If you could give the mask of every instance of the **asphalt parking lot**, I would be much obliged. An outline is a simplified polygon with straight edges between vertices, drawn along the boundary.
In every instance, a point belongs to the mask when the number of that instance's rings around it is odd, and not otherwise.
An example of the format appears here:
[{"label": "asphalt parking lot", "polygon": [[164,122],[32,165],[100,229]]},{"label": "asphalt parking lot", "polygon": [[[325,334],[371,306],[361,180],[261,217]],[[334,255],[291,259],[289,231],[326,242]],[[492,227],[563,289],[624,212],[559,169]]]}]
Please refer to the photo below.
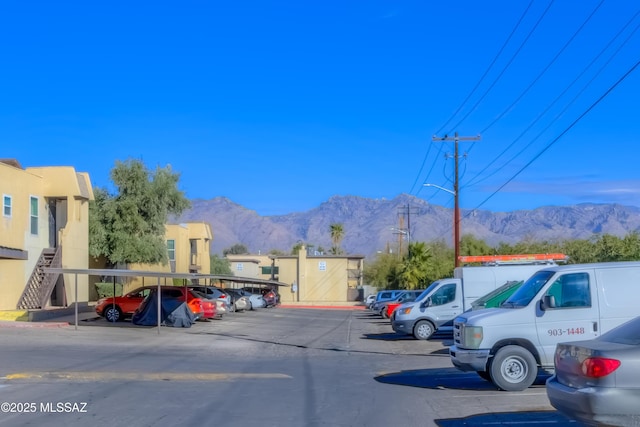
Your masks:
[{"label": "asphalt parking lot", "polygon": [[[557,413],[548,402],[543,381],[526,391],[513,393],[501,392],[475,374],[459,372],[451,366],[448,355],[449,335],[438,335],[426,342],[394,334],[388,322],[362,310],[275,308],[227,315],[224,319],[198,323],[191,328],[137,327],[129,322],[109,323],[103,319],[83,320],[78,327],[0,328],[0,403],[27,404],[34,412],[0,412],[0,425],[58,425],[113,424],[156,425],[195,424],[225,426],[460,426],[519,425],[581,426]],[[84,404],[85,412],[50,412],[59,403]]]}]

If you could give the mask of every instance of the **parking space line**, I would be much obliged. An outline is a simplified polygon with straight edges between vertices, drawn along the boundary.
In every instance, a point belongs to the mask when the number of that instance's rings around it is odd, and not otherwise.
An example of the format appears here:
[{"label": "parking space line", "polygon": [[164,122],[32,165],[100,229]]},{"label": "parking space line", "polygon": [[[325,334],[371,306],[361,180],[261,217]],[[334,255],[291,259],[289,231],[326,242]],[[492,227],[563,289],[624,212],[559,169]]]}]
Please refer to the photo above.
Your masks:
[{"label": "parking space line", "polygon": [[153,373],[127,372],[24,372],[10,374],[0,378],[1,380],[16,381],[51,380],[56,380],[77,381],[81,382],[88,381],[225,381],[245,379],[292,379],[289,375],[277,373],[173,373],[169,372]]}]

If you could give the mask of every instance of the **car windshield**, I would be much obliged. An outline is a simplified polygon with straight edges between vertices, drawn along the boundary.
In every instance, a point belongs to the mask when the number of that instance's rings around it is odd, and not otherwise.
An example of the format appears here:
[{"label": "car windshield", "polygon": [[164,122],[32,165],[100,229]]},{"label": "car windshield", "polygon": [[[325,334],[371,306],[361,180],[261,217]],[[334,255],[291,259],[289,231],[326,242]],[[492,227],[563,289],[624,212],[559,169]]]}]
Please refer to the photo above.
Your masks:
[{"label": "car windshield", "polygon": [[506,301],[502,303],[501,307],[506,308],[518,308],[527,306],[538,293],[541,289],[555,273],[554,271],[549,271],[543,270],[536,273],[530,278],[510,297]]}]

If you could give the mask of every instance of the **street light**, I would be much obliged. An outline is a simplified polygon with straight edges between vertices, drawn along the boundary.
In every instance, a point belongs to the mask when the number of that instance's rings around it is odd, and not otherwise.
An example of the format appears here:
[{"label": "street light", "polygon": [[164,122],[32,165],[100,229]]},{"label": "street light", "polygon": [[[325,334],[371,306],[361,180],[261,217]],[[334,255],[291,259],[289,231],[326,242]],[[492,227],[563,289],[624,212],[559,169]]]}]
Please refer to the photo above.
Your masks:
[{"label": "street light", "polygon": [[426,187],[434,187],[441,190],[449,193],[455,196],[456,194],[456,192],[440,186],[434,184],[426,183],[422,185]]},{"label": "street light", "polygon": [[[393,227],[389,229],[395,233],[404,235],[407,239],[407,245],[410,256],[410,248],[411,238],[409,230],[400,229]],[[400,257],[401,248],[399,248],[399,255]]]},{"label": "street light", "polygon": [[406,236],[407,238],[408,243],[410,243],[410,234],[408,230],[400,229],[392,227],[391,226],[390,230]]},{"label": "street light", "polygon": [[438,189],[449,193],[454,196],[454,257],[455,255],[454,263],[455,267],[460,267],[460,261],[459,259],[460,255],[460,220],[459,207],[458,186],[457,180],[454,186],[454,190],[450,190],[440,186],[433,184],[428,184],[426,183],[422,186],[429,187],[434,187]]}]

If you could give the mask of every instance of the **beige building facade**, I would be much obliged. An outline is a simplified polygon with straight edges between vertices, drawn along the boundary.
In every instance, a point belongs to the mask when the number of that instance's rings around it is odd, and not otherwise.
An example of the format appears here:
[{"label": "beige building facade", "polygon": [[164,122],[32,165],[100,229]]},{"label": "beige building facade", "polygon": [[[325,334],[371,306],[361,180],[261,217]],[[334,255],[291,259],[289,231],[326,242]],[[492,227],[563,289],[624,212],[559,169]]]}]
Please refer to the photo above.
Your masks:
[{"label": "beige building facade", "polygon": [[[297,255],[284,256],[270,255],[226,255],[234,275],[267,280],[274,279],[289,286],[279,288],[282,303],[351,303],[357,300],[358,290],[362,285],[362,280],[364,265],[364,256],[360,255],[335,256],[331,255],[309,255],[303,246]],[[243,266],[238,270],[239,263]],[[255,276],[248,273],[255,272]]]},{"label": "beige building facade", "polygon": [[[73,167],[38,167],[22,168],[18,161],[11,159],[0,160],[0,195],[2,202],[2,211],[0,215],[0,310],[33,309],[67,305],[75,300],[75,276],[65,274],[41,279],[40,269],[47,266],[77,269],[88,269],[88,223],[89,201],[93,199],[93,192],[88,173],[76,172]],[[78,277],[78,302],[88,302],[88,277]]]},{"label": "beige building facade", "polygon": [[[166,234],[166,242],[169,260],[167,264],[132,264],[128,266],[130,270],[175,273],[187,273],[210,274],[210,248],[213,237],[210,224],[202,222],[188,222],[179,224],[169,224],[165,226]],[[123,293],[143,285],[156,284],[157,280],[151,283],[143,278],[131,278],[124,286]]]}]

